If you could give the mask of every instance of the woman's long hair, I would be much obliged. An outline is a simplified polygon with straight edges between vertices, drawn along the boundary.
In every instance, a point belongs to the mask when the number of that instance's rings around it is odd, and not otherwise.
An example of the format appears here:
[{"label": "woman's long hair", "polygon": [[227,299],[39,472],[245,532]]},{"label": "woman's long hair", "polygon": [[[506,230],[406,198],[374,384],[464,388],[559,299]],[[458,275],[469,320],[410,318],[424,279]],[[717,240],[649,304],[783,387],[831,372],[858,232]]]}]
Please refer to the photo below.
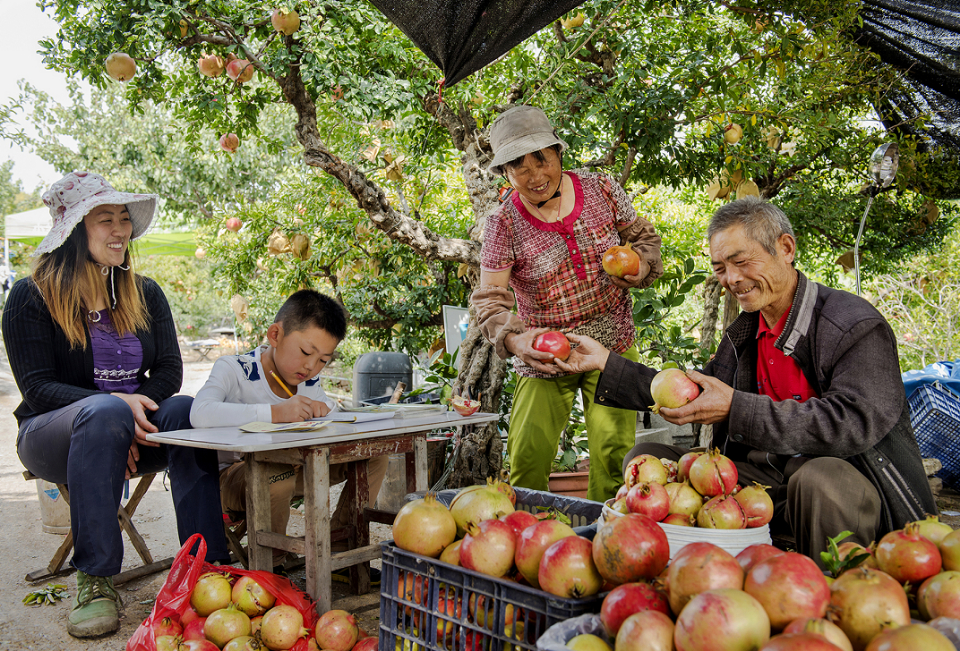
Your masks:
[{"label": "woman's long hair", "polygon": [[49,253],[41,254],[33,264],[33,276],[54,321],[61,327],[72,347],[86,348],[86,327],[88,311],[84,301],[101,299],[107,304],[111,322],[121,336],[149,328],[149,317],[144,300],[140,279],[134,274],[129,247],[125,253],[124,268],[118,267],[113,268],[116,308],[110,292],[110,279],[101,272],[101,267],[90,258],[86,229],[81,221],[62,245]]}]

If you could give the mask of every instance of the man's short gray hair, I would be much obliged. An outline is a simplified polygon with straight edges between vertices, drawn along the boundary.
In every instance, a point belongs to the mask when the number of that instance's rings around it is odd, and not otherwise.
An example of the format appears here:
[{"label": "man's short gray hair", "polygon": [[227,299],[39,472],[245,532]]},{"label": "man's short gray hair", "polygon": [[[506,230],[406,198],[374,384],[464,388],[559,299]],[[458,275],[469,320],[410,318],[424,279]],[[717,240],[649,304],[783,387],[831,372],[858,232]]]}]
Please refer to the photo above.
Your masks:
[{"label": "man's short gray hair", "polygon": [[794,238],[794,233],[788,217],[776,206],[751,195],[725,204],[714,213],[707,230],[708,242],[718,233],[738,225],[743,226],[746,235],[760,244],[771,256],[778,256],[776,244],[781,235],[787,234]]}]

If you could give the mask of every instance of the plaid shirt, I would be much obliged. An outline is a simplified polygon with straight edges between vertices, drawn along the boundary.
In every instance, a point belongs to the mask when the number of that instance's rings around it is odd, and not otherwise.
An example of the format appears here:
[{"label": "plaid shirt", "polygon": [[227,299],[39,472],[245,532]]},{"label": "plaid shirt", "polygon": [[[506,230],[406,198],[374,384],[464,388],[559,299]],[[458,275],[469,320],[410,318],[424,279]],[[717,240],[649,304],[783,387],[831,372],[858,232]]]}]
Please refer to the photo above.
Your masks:
[{"label": "plaid shirt", "polygon": [[[631,346],[635,337],[630,293],[613,285],[601,264],[603,254],[608,248],[621,244],[618,228],[633,223],[638,217],[624,189],[607,175],[578,170],[568,173],[574,185],[576,197],[574,210],[560,222],[544,223],[529,213],[516,192],[486,222],[481,257],[481,269],[493,272],[511,269],[510,284],[516,296],[518,315],[529,328],[547,327],[591,336],[616,352],[623,352]],[[545,377],[518,359],[514,358],[515,369],[523,376]]]}]

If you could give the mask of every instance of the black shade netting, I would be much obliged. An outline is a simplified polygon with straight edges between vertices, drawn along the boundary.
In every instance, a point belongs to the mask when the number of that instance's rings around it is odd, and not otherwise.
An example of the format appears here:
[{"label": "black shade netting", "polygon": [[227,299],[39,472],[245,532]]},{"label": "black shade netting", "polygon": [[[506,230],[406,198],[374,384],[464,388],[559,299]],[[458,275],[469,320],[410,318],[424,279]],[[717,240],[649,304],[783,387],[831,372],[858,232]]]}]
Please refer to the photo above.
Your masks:
[{"label": "black shade netting", "polygon": [[[926,138],[928,147],[953,157],[960,156],[960,2],[956,0],[864,0],[861,12],[863,26],[858,40],[881,56],[883,61],[904,71],[907,89],[888,97],[886,106],[879,107],[886,125]],[[911,126],[919,115],[925,117],[926,125],[921,133]],[[960,187],[950,194],[960,197]]]},{"label": "black shade netting", "polygon": [[409,37],[443,72],[446,86],[451,86],[490,63],[524,40],[572,9],[582,4],[585,0],[371,0],[372,4]]}]

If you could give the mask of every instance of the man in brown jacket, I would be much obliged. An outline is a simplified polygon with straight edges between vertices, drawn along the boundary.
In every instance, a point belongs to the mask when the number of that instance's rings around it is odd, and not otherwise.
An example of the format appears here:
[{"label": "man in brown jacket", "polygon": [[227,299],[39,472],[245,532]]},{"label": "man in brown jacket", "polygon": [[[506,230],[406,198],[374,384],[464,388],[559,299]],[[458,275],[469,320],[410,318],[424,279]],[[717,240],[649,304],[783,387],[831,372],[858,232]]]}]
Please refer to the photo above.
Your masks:
[{"label": "man in brown jacket", "polygon": [[[937,511],[909,420],[907,402],[900,374],[895,336],[883,316],[862,297],[814,283],[793,267],[797,244],[788,218],[773,205],[752,197],[728,203],[715,213],[708,228],[712,266],[720,284],[737,298],[743,312],[727,330],[714,357],[702,371],[687,374],[703,389],[700,397],[683,407],[659,411],[669,422],[714,424],[713,444],[737,464],[741,486],[756,481],[768,487],[776,508],[772,528],[793,534],[799,551],[818,560],[828,538],[846,530],[854,532],[852,539],[866,546],[884,533]],[[648,387],[657,370],[626,360],[586,337],[569,337],[580,345],[561,369],[581,372],[595,368],[603,371],[595,395],[599,403],[637,410],[654,403]],[[625,462],[642,453],[677,459],[687,450],[660,444],[640,444],[627,455]]]}]

